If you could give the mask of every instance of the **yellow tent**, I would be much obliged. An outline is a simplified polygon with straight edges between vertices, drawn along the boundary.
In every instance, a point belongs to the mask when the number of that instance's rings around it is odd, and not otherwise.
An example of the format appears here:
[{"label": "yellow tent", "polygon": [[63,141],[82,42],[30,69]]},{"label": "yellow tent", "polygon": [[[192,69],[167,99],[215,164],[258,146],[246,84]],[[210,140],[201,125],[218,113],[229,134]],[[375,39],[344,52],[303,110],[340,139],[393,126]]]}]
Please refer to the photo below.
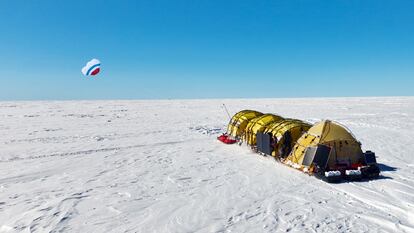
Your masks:
[{"label": "yellow tent", "polygon": [[302,135],[304,133],[311,127],[311,125],[302,121],[294,119],[284,119],[286,120],[277,121],[272,123],[268,125],[264,131],[264,133],[268,133],[272,135],[273,139],[273,146],[272,144],[273,149],[272,156],[284,158],[288,156],[292,148],[296,142]]},{"label": "yellow tent", "polygon": [[235,138],[239,138],[243,134],[245,129],[247,125],[250,120],[259,116],[263,115],[263,113],[251,110],[242,110],[234,115],[231,119],[228,125],[227,130],[227,134]]},{"label": "yellow tent", "polygon": [[360,162],[362,155],[361,145],[347,129],[337,123],[327,120],[317,123],[309,129],[307,133],[303,134],[298,140],[289,156],[286,159],[285,163],[290,163],[298,166],[303,167],[304,158],[307,148],[319,145],[324,145],[330,147],[329,159],[327,163],[327,167],[333,167],[337,164],[349,164],[349,165]]},{"label": "yellow tent", "polygon": [[282,116],[278,116],[273,114],[265,114],[263,115],[255,118],[250,121],[247,125],[245,130],[244,139],[248,145],[255,146],[256,144],[256,134],[259,132],[263,132],[269,124],[273,123],[274,122],[283,120]]}]

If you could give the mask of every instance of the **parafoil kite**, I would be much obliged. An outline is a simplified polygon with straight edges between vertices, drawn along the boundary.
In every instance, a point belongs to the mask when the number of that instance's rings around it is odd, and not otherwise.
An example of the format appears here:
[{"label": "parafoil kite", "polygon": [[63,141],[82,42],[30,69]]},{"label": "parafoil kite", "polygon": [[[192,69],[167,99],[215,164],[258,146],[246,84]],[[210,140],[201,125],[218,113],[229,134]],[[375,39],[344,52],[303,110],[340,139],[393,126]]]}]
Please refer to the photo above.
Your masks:
[{"label": "parafoil kite", "polygon": [[92,75],[92,76],[96,75],[100,72],[100,68],[101,64],[99,60],[97,59],[93,59],[87,63],[82,69],[82,73],[86,76],[88,76]]}]

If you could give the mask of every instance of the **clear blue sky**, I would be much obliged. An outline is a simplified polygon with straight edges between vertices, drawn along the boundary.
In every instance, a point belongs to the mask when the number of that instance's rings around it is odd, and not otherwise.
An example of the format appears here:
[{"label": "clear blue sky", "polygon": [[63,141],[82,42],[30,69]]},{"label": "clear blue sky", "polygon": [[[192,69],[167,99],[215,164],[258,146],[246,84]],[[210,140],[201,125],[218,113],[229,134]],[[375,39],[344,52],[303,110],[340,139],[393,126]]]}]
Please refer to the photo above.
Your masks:
[{"label": "clear blue sky", "polygon": [[[101,1],[89,0],[82,1],[34,0],[2,0],[0,4],[0,100],[41,99],[120,99],[278,97],[337,96],[381,96],[414,95],[414,1],[349,0],[327,1],[294,0],[276,1],[173,0]],[[91,58],[99,58],[103,64],[101,74],[96,78],[84,78],[79,70]]]}]

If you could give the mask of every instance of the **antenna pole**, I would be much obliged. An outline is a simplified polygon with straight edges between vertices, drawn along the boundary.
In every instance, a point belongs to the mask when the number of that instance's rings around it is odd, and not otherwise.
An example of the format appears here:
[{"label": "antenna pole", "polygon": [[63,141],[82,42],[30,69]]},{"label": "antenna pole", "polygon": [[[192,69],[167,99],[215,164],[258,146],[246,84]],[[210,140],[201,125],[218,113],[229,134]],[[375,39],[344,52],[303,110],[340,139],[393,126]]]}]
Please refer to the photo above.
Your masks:
[{"label": "antenna pole", "polygon": [[225,104],[223,103],[222,105],[224,108],[229,118],[230,121],[231,119],[231,117]]}]

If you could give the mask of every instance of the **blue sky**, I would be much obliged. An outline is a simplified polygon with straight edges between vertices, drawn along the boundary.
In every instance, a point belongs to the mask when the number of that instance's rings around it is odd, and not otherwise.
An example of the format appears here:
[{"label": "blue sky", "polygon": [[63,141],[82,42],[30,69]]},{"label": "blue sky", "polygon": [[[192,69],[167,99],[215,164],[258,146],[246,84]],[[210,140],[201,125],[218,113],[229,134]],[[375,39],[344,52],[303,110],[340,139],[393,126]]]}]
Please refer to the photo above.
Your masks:
[{"label": "blue sky", "polygon": [[[0,2],[0,100],[63,99],[154,99],[177,98],[230,98],[334,96],[405,96],[414,94],[414,1],[349,0],[331,1],[294,0],[290,1],[223,1],[207,0],[187,1],[175,0],[99,1],[5,0]],[[79,70],[91,58],[99,58],[103,64],[101,74],[95,78],[84,78]]]}]

